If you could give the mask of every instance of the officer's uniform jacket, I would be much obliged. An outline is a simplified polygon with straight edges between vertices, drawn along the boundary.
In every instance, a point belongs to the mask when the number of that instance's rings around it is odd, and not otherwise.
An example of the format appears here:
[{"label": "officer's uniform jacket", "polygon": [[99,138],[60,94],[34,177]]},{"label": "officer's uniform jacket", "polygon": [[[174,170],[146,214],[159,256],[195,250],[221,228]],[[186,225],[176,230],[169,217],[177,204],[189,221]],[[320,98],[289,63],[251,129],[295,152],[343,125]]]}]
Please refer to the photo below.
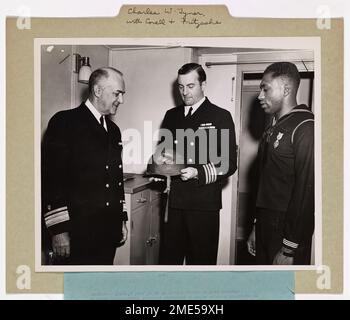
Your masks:
[{"label": "officer's uniform jacket", "polygon": [[314,114],[304,105],[299,105],[292,110],[277,121],[274,125],[270,125],[265,132],[259,148],[259,184],[257,196],[256,206],[262,208],[278,211],[285,212],[285,220],[283,245],[290,249],[296,249],[300,244],[310,240],[312,236],[314,228]]},{"label": "officer's uniform jacket", "polygon": [[127,213],[123,212],[124,196],[122,161],[121,155],[122,151],[121,134],[118,126],[106,118],[108,132],[104,129],[84,103],[82,103],[78,108],[62,111],[55,114],[50,121],[43,140],[42,157],[42,210],[46,226],[53,235],[69,231],[77,241],[90,241],[96,244],[106,241],[116,243],[121,239],[121,221],[127,220]]},{"label": "officer's uniform jacket", "polygon": [[[176,107],[167,111],[162,124],[162,128],[169,129],[173,137],[172,143],[175,151],[183,155],[186,167],[195,167],[198,171],[198,179],[191,179],[187,181],[183,181],[178,177],[173,177],[171,182],[169,202],[169,208],[192,210],[207,211],[214,211],[222,208],[221,193],[223,184],[227,178],[235,172],[237,168],[237,161],[235,131],[234,123],[231,115],[228,111],[213,104],[206,98],[196,111],[187,119],[184,114],[184,106]],[[197,136],[193,135],[188,135],[186,139],[182,134],[177,134],[177,129],[192,129]],[[222,147],[226,149],[221,151],[221,139],[225,139]],[[223,138],[220,129],[225,129],[223,133],[227,139]],[[207,136],[204,140],[198,136]],[[226,156],[220,159],[221,153]]]}]

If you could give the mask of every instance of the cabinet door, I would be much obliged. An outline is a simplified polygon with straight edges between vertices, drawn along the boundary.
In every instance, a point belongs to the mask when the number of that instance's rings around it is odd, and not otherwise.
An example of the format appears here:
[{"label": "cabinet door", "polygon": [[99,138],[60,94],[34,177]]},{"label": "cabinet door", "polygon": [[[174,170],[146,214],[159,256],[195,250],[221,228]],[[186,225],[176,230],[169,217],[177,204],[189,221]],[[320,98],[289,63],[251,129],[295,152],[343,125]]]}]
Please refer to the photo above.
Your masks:
[{"label": "cabinet door", "polygon": [[130,264],[135,265],[143,265],[147,264],[147,249],[148,247],[147,242],[149,237],[150,227],[150,211],[151,207],[148,203],[132,211],[131,220],[131,247],[131,251]]},{"label": "cabinet door", "polygon": [[159,262],[159,255],[160,233],[159,231],[160,223],[161,203],[160,198],[151,202],[151,207],[150,232],[150,236],[148,240],[148,247],[147,264],[152,265],[157,265]]},{"label": "cabinet door", "polygon": [[133,211],[138,208],[149,204],[150,202],[150,190],[146,190],[148,189],[141,191],[132,195],[131,198],[131,210]]}]

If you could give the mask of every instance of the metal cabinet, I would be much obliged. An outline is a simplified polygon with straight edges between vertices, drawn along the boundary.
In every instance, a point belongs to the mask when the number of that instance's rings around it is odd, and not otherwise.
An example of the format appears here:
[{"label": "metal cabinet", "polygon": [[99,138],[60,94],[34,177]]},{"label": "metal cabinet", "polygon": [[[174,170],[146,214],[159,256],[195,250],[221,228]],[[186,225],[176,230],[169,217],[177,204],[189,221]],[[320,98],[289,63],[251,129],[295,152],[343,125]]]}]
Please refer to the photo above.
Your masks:
[{"label": "metal cabinet", "polygon": [[161,209],[161,192],[148,189],[135,193],[126,195],[125,199],[129,218],[127,225],[129,231],[128,240],[123,246],[117,249],[116,255],[114,260],[114,264],[119,265],[153,265],[158,264],[160,235],[159,228]]},{"label": "metal cabinet", "polygon": [[157,265],[159,262],[159,257],[160,235],[160,218],[162,210],[161,209],[161,201],[162,193],[158,191],[151,191],[150,213],[150,226],[149,237],[147,241],[147,248],[148,246],[147,255],[147,264],[153,265]]}]

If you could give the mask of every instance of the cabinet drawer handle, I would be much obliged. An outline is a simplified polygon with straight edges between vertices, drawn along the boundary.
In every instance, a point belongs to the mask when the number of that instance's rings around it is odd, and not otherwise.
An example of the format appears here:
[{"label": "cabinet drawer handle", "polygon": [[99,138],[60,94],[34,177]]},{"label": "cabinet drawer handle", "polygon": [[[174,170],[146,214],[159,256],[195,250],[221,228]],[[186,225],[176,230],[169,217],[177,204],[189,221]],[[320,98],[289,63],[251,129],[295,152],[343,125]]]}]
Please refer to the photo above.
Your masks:
[{"label": "cabinet drawer handle", "polygon": [[146,200],[148,199],[144,198],[140,197],[142,198],[137,199],[137,203],[144,203],[148,201]]},{"label": "cabinet drawer handle", "polygon": [[154,242],[158,241],[157,240],[157,238],[155,237],[150,237],[146,242],[146,243],[148,246],[152,246]]}]

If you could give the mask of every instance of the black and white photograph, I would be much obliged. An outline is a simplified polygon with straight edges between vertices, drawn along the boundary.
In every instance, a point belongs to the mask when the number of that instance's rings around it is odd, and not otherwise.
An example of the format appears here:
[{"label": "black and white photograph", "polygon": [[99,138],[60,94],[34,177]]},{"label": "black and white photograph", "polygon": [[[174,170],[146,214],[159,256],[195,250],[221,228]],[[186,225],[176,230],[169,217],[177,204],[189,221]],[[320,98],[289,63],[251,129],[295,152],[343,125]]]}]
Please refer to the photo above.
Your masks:
[{"label": "black and white photograph", "polygon": [[35,118],[36,272],[91,271],[293,270],[316,269],[322,260],[321,208],[321,120],[320,40],[312,37],[274,38],[212,38],[68,39],[35,39]]}]

